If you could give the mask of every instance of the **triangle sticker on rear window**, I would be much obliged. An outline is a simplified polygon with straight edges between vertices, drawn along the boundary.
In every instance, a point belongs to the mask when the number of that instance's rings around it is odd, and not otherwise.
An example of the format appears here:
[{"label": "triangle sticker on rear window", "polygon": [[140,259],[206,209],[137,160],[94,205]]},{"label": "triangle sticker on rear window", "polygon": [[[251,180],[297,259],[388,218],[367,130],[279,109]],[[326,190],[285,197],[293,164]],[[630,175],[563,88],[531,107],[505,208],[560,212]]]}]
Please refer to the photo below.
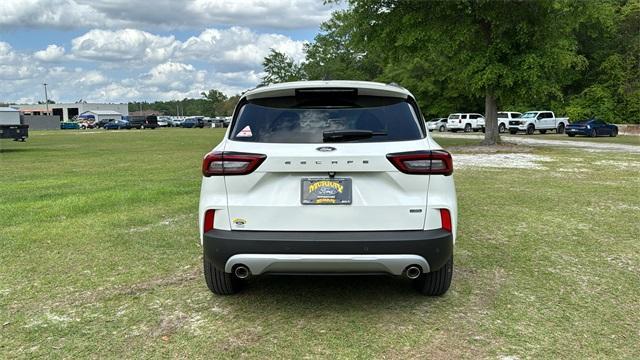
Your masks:
[{"label": "triangle sticker on rear window", "polygon": [[252,137],[252,132],[250,126],[246,125],[236,136],[237,137]]}]

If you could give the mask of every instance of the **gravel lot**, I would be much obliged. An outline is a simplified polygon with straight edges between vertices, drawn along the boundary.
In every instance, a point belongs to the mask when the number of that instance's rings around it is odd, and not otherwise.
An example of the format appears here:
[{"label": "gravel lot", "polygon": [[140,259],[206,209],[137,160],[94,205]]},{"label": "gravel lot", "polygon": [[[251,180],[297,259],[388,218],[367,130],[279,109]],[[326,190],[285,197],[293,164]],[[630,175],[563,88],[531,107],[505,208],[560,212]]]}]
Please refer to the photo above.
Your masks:
[{"label": "gravel lot", "polygon": [[[526,137],[522,135],[500,135],[503,141],[520,145],[537,146],[547,146],[571,148],[581,148],[586,149],[589,151],[615,151],[636,153],[640,153],[640,136],[638,139],[638,146],[634,145],[620,144],[605,142],[599,142],[572,140],[562,140],[536,139],[535,135]],[[433,134],[434,139],[443,138],[451,138],[482,139],[484,134],[464,134],[442,133]]]}]

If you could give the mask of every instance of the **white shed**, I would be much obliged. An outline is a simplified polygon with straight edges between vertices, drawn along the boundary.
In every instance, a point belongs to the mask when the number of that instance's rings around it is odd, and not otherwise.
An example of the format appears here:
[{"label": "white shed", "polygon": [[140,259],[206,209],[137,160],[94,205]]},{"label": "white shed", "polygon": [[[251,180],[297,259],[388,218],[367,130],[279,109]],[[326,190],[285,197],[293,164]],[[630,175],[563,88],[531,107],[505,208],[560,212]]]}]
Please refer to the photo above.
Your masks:
[{"label": "white shed", "polygon": [[87,119],[94,119],[95,121],[106,120],[121,120],[123,115],[119,112],[108,110],[92,110],[90,111],[85,111],[77,117],[80,119],[84,118]]},{"label": "white shed", "polygon": [[20,114],[19,110],[9,107],[0,107],[0,125],[20,125]]}]

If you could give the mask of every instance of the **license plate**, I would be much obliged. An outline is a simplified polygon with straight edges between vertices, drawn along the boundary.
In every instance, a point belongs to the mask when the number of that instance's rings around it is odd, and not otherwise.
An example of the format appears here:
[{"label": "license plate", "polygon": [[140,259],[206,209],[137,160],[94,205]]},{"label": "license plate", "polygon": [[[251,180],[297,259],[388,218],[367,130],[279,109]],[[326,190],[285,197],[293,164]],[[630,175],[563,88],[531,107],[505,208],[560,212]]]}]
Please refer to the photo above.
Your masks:
[{"label": "license plate", "polygon": [[352,183],[350,178],[303,178],[301,181],[301,203],[304,205],[349,205],[352,201]]}]

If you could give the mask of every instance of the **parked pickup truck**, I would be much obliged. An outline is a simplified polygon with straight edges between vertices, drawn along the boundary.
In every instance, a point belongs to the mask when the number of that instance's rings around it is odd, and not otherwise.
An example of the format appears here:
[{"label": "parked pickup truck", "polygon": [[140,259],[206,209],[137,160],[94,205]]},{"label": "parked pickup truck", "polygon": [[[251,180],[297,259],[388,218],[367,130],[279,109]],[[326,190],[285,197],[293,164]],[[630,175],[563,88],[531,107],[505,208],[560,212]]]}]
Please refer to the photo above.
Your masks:
[{"label": "parked pickup truck", "polygon": [[569,118],[556,118],[554,113],[551,111],[531,111],[523,113],[520,118],[509,121],[509,130],[510,134],[515,134],[522,131],[529,135],[533,134],[537,129],[541,134],[545,134],[547,131],[554,130],[559,134],[563,134],[567,125],[569,124]]},{"label": "parked pickup truck", "polygon": [[506,132],[509,127],[509,121],[519,118],[522,114],[518,112],[498,112],[497,114],[498,126],[499,132],[502,133]]}]

